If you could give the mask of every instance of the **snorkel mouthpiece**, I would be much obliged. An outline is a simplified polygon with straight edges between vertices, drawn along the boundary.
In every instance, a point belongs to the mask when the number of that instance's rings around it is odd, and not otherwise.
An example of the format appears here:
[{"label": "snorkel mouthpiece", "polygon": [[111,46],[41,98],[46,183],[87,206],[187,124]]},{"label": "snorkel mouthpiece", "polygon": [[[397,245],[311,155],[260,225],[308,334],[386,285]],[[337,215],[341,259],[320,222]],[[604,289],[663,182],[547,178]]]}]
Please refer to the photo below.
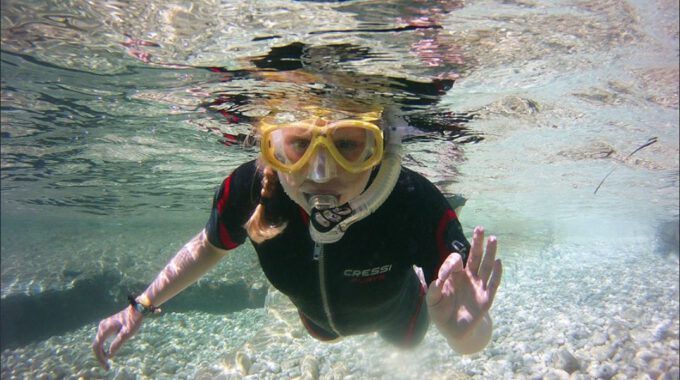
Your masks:
[{"label": "snorkel mouthpiece", "polygon": [[[330,243],[339,240],[344,232],[337,229],[337,225],[353,214],[349,202],[337,207],[337,197],[330,195],[315,195],[310,198],[310,202],[312,207],[310,221],[312,230],[322,234],[326,234],[323,241],[314,240],[320,243]],[[338,232],[333,233],[334,229]]]},{"label": "snorkel mouthpiece", "polygon": [[333,208],[337,206],[337,197],[333,195],[326,195],[320,194],[322,195],[314,195],[310,197],[309,202],[313,209],[317,209],[322,210]]}]

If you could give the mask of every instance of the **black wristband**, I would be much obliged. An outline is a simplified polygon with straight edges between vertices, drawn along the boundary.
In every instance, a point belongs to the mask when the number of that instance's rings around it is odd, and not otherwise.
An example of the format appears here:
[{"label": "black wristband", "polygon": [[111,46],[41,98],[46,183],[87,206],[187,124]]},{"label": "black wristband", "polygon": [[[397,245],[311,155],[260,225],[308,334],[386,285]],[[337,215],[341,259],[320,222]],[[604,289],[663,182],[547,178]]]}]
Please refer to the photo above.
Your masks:
[{"label": "black wristband", "polygon": [[136,301],[136,297],[132,295],[128,295],[128,300],[130,305],[143,315],[146,316],[150,314],[155,314],[160,313],[161,309],[153,305],[148,306],[148,307]]}]

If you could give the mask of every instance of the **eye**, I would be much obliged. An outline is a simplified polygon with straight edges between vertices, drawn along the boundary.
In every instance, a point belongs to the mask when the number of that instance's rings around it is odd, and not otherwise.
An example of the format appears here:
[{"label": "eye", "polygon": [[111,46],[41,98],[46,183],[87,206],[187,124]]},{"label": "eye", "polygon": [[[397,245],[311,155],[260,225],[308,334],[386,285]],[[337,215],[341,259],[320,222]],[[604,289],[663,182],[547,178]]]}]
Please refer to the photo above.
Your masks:
[{"label": "eye", "polygon": [[336,146],[338,150],[345,151],[350,151],[354,150],[358,148],[360,144],[356,141],[350,140],[338,140],[340,141],[335,141],[335,146]]},{"label": "eye", "polygon": [[282,129],[281,132],[284,136],[284,143],[287,150],[291,150],[299,153],[303,152],[308,148],[311,143],[312,135],[308,130],[304,129],[291,128],[289,129]]},{"label": "eye", "polygon": [[310,140],[305,138],[292,138],[287,141],[287,144],[289,144],[289,146],[297,151],[304,151],[307,149],[310,144]]}]

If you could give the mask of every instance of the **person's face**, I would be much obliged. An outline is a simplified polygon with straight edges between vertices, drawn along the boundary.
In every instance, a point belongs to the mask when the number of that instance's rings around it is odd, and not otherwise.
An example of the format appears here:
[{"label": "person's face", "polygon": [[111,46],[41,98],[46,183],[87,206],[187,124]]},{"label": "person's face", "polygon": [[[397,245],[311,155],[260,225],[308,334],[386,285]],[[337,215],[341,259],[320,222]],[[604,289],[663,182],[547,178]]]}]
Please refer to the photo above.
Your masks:
[{"label": "person's face", "polygon": [[[335,195],[338,205],[344,204],[359,195],[366,187],[370,174],[370,169],[355,173],[349,172],[337,163],[326,147],[322,145],[317,148],[304,166],[299,170],[289,173],[280,173],[279,177],[283,187],[290,197],[306,209],[310,208],[309,198],[314,195]],[[336,135],[335,144],[344,157],[353,161],[358,160],[360,155],[365,151],[366,139],[364,135],[359,133],[354,133],[348,130],[340,133],[340,137]],[[296,129],[290,129],[283,132],[283,143],[287,157],[298,157],[302,155],[309,142],[309,134]]]},{"label": "person's face", "polygon": [[296,115],[280,114],[262,119],[260,127],[262,137],[260,145],[263,160],[277,171],[282,185],[290,197],[307,210],[311,209],[309,199],[315,195],[331,195],[335,197],[338,205],[348,202],[363,192],[370,177],[371,169],[380,163],[383,153],[383,135],[379,126],[374,123],[380,116],[380,112],[369,112],[360,114],[325,113],[305,119],[295,118]]},{"label": "person's face", "polygon": [[302,122],[281,126],[268,124],[264,129],[261,147],[264,159],[276,168],[282,184],[289,196],[306,209],[310,209],[310,198],[315,195],[333,195],[338,205],[346,203],[360,194],[365,188],[370,176],[371,168],[380,162],[382,155],[382,134],[379,127],[374,124],[359,120],[347,120],[332,122],[319,119],[312,122]]}]

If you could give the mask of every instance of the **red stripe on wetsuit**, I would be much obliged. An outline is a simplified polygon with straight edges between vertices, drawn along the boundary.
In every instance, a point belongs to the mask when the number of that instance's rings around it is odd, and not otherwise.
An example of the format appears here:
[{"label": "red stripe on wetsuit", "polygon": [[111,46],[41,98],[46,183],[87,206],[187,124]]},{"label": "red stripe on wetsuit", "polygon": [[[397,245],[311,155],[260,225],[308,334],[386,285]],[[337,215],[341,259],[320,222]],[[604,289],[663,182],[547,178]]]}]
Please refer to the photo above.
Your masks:
[{"label": "red stripe on wetsuit", "polygon": [[437,249],[439,253],[440,259],[434,271],[434,275],[438,277],[439,269],[451,252],[450,251],[446,241],[445,240],[446,230],[449,223],[453,220],[458,219],[456,214],[452,209],[447,209],[440,219],[436,232],[436,237]]},{"label": "red stripe on wetsuit", "polygon": [[425,285],[422,283],[419,292],[419,297],[416,310],[409,321],[408,326],[407,332],[406,336],[404,340],[404,346],[407,347],[411,346],[416,325],[416,321],[417,322],[420,315],[422,306],[424,302],[423,303],[423,298],[426,294]]},{"label": "red stripe on wetsuit", "polygon": [[311,320],[298,309],[298,313],[301,320],[308,333],[318,340],[323,341],[330,341],[338,338],[339,336],[333,333],[327,331],[319,326]]},{"label": "red stripe on wetsuit", "polygon": [[[234,242],[229,232],[225,226],[221,221],[219,224],[219,233],[220,241],[225,249],[229,250],[235,248],[239,245]],[[225,181],[222,194],[217,204],[218,215],[222,215],[229,199],[230,187],[231,175]]]},{"label": "red stripe on wetsuit", "polygon": [[299,207],[299,211],[301,218],[303,222],[306,226],[309,226],[309,216],[305,210],[301,207]]}]

